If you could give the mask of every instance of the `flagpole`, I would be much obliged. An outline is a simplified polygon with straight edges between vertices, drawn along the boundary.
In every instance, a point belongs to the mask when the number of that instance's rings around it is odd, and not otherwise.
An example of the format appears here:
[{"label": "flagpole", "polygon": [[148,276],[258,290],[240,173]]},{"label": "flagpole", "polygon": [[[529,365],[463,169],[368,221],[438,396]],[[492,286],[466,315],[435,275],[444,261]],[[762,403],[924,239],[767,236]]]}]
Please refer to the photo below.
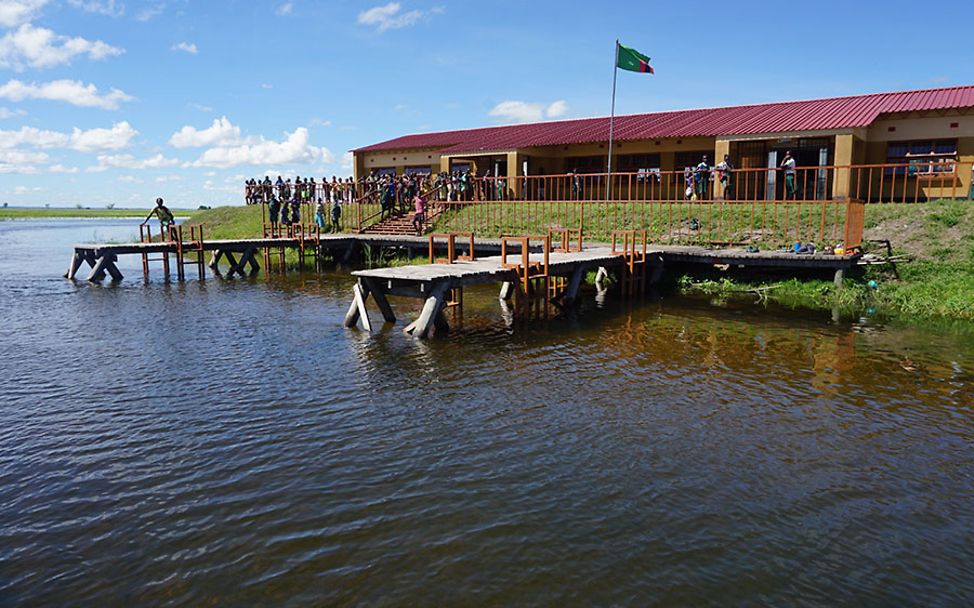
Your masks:
[{"label": "flagpole", "polygon": [[609,132],[607,172],[606,200],[610,200],[611,194],[612,156],[614,129],[614,115],[616,95],[616,86],[618,66],[619,42],[617,38],[615,42],[613,65],[613,80]]}]

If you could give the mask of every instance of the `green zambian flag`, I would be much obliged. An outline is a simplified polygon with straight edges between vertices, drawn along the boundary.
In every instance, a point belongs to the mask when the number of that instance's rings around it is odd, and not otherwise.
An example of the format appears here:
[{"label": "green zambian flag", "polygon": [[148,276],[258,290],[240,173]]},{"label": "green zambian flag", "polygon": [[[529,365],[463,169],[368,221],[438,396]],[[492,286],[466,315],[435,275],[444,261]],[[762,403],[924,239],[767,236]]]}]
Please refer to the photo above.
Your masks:
[{"label": "green zambian flag", "polygon": [[649,64],[650,58],[629,47],[619,44],[617,54],[617,67],[625,70],[645,73],[654,74],[654,68]]}]

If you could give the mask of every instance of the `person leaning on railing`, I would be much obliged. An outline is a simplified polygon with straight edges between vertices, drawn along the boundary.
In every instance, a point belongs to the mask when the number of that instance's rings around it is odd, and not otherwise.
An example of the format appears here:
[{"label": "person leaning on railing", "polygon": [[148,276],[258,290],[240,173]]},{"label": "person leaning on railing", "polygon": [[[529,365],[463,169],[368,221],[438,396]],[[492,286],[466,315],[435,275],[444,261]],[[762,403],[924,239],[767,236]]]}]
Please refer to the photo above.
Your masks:
[{"label": "person leaning on railing", "polygon": [[730,192],[732,185],[731,173],[734,169],[730,159],[729,155],[725,154],[722,161],[716,166],[717,176],[721,189],[720,197],[724,200],[728,200],[728,193]]},{"label": "person leaning on railing", "polygon": [[159,220],[161,227],[161,231],[163,235],[167,234],[170,228],[175,224],[175,220],[174,216],[167,206],[165,206],[163,198],[160,197],[155,200],[156,207],[151,210],[143,222],[143,224],[147,224],[154,214]]}]

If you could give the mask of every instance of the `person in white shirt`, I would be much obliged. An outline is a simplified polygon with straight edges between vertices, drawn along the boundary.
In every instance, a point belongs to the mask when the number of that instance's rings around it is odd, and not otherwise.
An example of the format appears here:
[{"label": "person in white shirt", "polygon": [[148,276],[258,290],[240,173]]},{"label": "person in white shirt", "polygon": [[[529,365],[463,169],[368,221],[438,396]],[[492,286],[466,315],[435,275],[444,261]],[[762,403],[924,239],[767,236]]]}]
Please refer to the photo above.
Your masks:
[{"label": "person in white shirt", "polygon": [[795,188],[796,162],[790,150],[785,152],[786,153],[780,167],[784,170],[785,178],[785,200],[795,200]]},{"label": "person in white shirt", "polygon": [[721,186],[721,197],[723,200],[727,200],[728,192],[731,187],[731,177],[730,173],[735,169],[730,161],[729,155],[725,154],[722,161],[716,167],[718,180]]}]

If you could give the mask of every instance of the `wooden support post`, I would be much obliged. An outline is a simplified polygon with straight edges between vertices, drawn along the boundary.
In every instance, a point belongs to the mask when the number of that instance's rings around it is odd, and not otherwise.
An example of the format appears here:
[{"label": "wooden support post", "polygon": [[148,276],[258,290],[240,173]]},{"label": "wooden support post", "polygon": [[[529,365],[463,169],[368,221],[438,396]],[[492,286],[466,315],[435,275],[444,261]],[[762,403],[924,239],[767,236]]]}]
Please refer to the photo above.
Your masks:
[{"label": "wooden support post", "polygon": [[574,303],[577,299],[578,294],[582,282],[586,273],[586,268],[581,265],[575,268],[570,279],[565,293],[564,300],[566,304]]},{"label": "wooden support post", "polygon": [[395,315],[388,301],[380,283],[370,279],[360,279],[374,299],[385,321],[389,323],[395,323],[396,319]]},{"label": "wooden support post", "polygon": [[113,281],[120,281],[124,279],[123,274],[119,270],[116,265],[117,259],[117,255],[111,254],[104,257],[110,258],[105,265],[105,269],[112,277]]},{"label": "wooden support post", "polygon": [[664,263],[662,255],[656,255],[651,258],[653,262],[651,266],[651,274],[649,280],[649,286],[655,286],[659,284],[664,268]]},{"label": "wooden support post", "polygon": [[419,318],[407,327],[404,331],[418,338],[426,338],[429,334],[434,325],[439,325],[442,332],[449,328],[445,318],[440,318],[446,303],[446,296],[450,288],[449,283],[445,282],[436,283],[425,303]]},{"label": "wooden support post", "polygon": [[214,270],[218,268],[219,261],[224,255],[224,250],[218,249],[213,252],[209,265]]},{"label": "wooden support post", "polygon": [[842,287],[844,279],[846,272],[846,268],[839,268],[835,270],[834,281],[834,286],[838,289]]},{"label": "wooden support post", "polygon": [[353,240],[349,242],[342,260],[341,264],[350,264],[354,258],[357,248],[357,241]]},{"label": "wooden support post", "polygon": [[[223,251],[223,255],[229,263],[230,267],[227,276],[232,277],[238,269],[239,265],[235,256],[233,252],[227,251]],[[242,270],[240,275],[243,276]]]},{"label": "wooden support post", "polygon": [[240,263],[240,272],[243,277],[243,268],[245,265],[249,265],[251,270],[251,275],[258,273],[260,269],[260,265],[256,260],[256,247],[250,246],[245,251]]},{"label": "wooden support post", "polygon": [[608,275],[608,270],[604,267],[599,267],[596,275],[595,282],[596,286],[601,290],[605,289],[604,282]]},{"label": "wooden support post", "polygon": [[76,251],[72,254],[68,269],[64,276],[68,279],[74,279],[77,272],[81,265],[86,260],[82,253]]},{"label": "wooden support post", "polygon": [[367,331],[371,331],[372,329],[366,306],[366,300],[369,295],[369,291],[367,287],[360,283],[356,283],[353,287],[353,300],[345,317],[344,323],[345,327],[354,327],[360,319],[362,322],[363,328]]},{"label": "wooden support post", "polygon": [[514,282],[506,281],[502,283],[499,295],[499,299],[507,301],[513,296],[515,287]]},{"label": "wooden support post", "polygon": [[113,254],[104,254],[98,258],[86,280],[93,282],[100,281],[105,278],[106,273],[111,274],[113,280],[118,281],[122,280],[123,276],[115,265],[115,261],[118,257]]}]

